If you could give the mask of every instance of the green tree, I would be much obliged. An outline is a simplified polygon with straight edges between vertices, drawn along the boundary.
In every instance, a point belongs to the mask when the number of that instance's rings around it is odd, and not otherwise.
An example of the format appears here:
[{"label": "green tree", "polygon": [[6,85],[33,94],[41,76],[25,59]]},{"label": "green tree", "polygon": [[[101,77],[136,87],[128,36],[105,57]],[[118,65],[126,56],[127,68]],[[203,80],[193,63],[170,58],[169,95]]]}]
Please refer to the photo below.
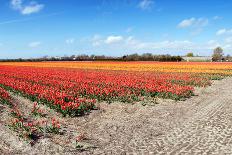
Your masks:
[{"label": "green tree", "polygon": [[223,49],[221,47],[217,47],[216,49],[215,47],[212,57],[213,61],[222,61],[223,60],[224,52],[223,54]]},{"label": "green tree", "polygon": [[189,54],[188,52],[186,56],[189,57],[194,57],[194,55],[191,51]]}]

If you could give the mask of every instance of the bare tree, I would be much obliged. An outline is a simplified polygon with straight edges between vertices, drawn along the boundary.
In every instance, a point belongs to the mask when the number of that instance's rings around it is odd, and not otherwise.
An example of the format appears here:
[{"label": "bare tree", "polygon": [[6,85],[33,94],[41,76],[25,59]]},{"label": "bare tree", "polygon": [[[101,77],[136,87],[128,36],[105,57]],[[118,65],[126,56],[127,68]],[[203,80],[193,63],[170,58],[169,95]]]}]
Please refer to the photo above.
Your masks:
[{"label": "bare tree", "polygon": [[224,52],[223,54],[223,49],[220,47],[218,47],[214,49],[214,52],[212,56],[213,61],[222,61],[223,60]]}]

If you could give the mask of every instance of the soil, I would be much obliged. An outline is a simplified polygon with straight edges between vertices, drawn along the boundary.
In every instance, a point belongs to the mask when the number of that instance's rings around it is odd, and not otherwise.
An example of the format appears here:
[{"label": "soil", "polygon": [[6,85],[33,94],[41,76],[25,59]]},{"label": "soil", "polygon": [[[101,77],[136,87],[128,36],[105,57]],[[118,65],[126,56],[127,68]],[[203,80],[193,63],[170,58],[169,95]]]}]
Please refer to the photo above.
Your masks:
[{"label": "soil", "polygon": [[[132,104],[128,104],[116,102],[111,104],[105,103],[98,103],[99,110],[94,110],[89,114],[84,116],[72,118],[68,117],[64,117],[42,105],[40,107],[46,109],[46,118],[49,119],[54,117],[59,118],[63,128],[63,135],[50,135],[45,133],[33,146],[18,138],[16,134],[5,125],[10,118],[8,114],[9,110],[7,106],[0,105],[0,154],[79,154],[169,154],[232,154],[232,94],[232,78],[227,78],[220,81],[214,81],[211,87],[203,88],[196,88],[196,95],[184,101],[163,100],[159,99],[153,102],[149,102]],[[25,114],[32,108],[33,103],[26,99],[12,94],[14,100]],[[83,140],[79,143],[83,146],[80,150],[75,148],[75,137],[79,135],[83,135]]]}]

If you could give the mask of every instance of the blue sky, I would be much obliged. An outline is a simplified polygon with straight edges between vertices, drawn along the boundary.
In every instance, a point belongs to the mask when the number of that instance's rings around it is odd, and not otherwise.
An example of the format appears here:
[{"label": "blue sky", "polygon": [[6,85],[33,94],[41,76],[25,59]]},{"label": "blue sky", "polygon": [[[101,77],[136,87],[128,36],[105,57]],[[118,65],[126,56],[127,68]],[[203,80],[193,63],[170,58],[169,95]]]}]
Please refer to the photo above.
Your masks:
[{"label": "blue sky", "polygon": [[103,54],[113,56],[119,56],[124,54],[150,52],[156,54],[165,54],[182,55],[189,51],[199,55],[210,55],[214,47],[219,46],[223,47],[225,54],[229,54],[232,50],[232,22],[231,18],[232,12],[232,0],[146,0],[49,0],[0,0],[0,58],[21,58],[39,57],[47,55],[52,56],[56,56],[86,54]]}]

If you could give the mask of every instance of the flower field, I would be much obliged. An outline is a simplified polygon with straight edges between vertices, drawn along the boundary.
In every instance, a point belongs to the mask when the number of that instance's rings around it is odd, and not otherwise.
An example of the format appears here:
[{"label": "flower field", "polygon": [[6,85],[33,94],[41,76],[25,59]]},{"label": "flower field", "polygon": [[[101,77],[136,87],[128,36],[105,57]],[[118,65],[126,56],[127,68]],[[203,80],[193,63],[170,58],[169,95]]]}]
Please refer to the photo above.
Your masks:
[{"label": "flower field", "polygon": [[95,103],[103,101],[111,102],[115,101],[128,102],[133,102],[140,101],[147,97],[152,97],[167,98],[177,100],[188,98],[193,95],[194,87],[204,87],[211,84],[210,79],[219,79],[232,74],[232,63],[163,63],[153,62],[44,62],[26,63],[0,63],[0,70],[1,100],[7,100],[7,94],[6,90],[19,94],[29,99],[46,105],[64,115],[68,115],[72,116],[81,115],[90,110],[95,108]]},{"label": "flower field", "polygon": [[232,63],[228,63],[224,62],[223,63],[217,62],[212,63],[206,62],[182,62],[178,63],[172,62],[35,62],[31,63],[25,62],[16,62],[14,63],[10,62],[6,62],[4,63],[0,63],[0,65],[15,66],[42,67],[55,68],[59,67],[60,68],[66,68],[85,69],[100,70],[98,69],[105,70],[118,70],[129,71],[156,72],[164,72],[191,73],[201,73],[216,74],[231,75],[232,73]]},{"label": "flower field", "polygon": [[10,96],[8,92],[4,89],[0,87],[0,102],[4,104],[8,104],[10,101]]},{"label": "flower field", "polygon": [[[48,134],[54,141],[58,136],[63,140],[60,140],[61,145],[77,149],[81,149],[84,147],[81,142],[85,138],[85,134],[76,129],[75,135],[68,131],[72,130],[72,123],[70,126],[69,121],[62,121],[62,119],[85,115],[90,111],[99,108],[99,104],[104,101],[110,103],[117,102],[136,103],[134,104],[144,103],[153,99],[160,98],[176,100],[181,100],[186,99],[194,95],[194,87],[206,87],[211,85],[212,80],[219,80],[232,74],[232,63],[168,63],[146,62],[40,62],[26,63],[22,63],[0,63],[0,103],[6,113],[3,118],[4,124],[20,138],[27,141],[32,145],[44,137]],[[59,115],[66,116],[71,117],[59,117]],[[67,140],[72,144],[66,144]],[[17,97],[22,98],[17,101]],[[20,101],[25,99],[27,101]]]}]

